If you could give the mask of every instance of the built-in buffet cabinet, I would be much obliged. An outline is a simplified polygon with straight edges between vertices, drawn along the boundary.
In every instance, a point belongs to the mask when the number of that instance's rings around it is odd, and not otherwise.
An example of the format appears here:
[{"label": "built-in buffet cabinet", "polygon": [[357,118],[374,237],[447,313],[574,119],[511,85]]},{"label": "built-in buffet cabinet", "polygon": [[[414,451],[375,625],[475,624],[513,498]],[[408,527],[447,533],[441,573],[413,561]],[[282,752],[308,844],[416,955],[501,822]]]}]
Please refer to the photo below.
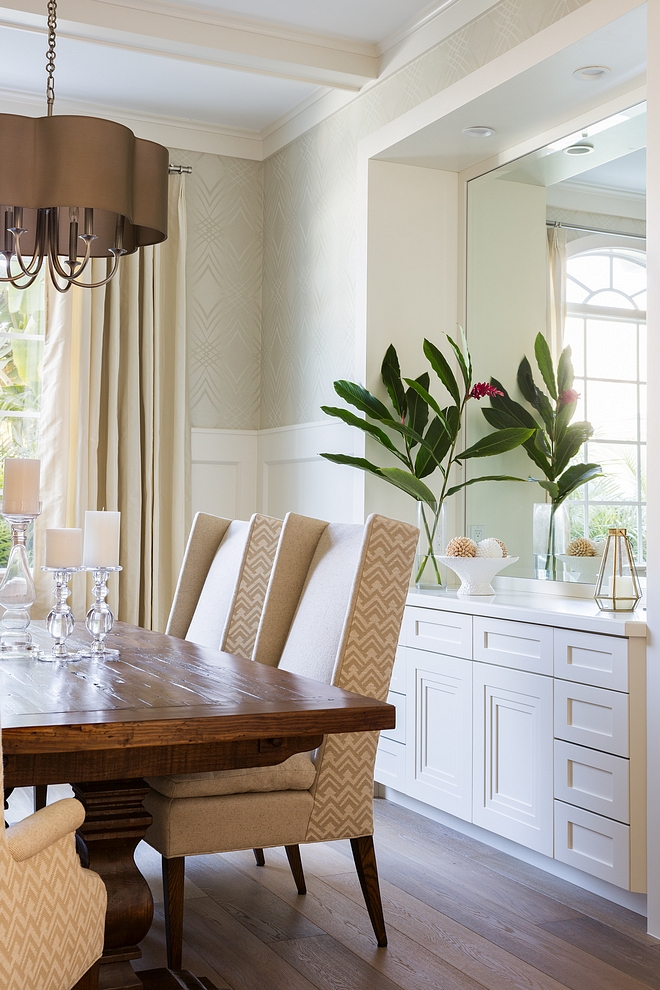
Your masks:
[{"label": "built-in buffet cabinet", "polygon": [[408,598],[389,700],[397,708],[397,727],[381,734],[376,766],[376,782],[440,810],[493,832],[624,889],[641,892],[646,890],[645,635],[644,613],[617,616],[599,613],[592,601],[539,595],[508,594],[485,600],[413,593]]}]

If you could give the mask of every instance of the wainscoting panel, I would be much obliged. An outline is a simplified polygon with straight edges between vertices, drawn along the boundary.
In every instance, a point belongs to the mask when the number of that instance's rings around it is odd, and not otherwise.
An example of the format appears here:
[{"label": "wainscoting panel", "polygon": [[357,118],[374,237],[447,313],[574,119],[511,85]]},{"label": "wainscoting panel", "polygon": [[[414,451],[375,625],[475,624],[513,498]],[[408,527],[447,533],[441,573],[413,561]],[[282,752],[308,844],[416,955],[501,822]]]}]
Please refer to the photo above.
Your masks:
[{"label": "wainscoting panel", "polygon": [[258,436],[257,431],[223,430],[193,428],[191,434],[191,497],[193,514],[202,511],[228,518],[248,519],[256,509],[256,489]]}]

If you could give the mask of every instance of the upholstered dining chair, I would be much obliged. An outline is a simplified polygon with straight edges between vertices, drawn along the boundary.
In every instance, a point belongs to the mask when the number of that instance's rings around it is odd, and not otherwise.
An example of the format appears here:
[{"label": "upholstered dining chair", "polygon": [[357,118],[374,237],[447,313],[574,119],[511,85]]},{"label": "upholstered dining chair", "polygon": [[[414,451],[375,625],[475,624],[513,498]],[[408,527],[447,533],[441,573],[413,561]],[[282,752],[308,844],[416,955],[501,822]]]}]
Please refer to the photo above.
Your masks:
[{"label": "upholstered dining chair", "polygon": [[[253,848],[263,863],[263,847],[284,846],[300,892],[305,892],[299,844],[350,838],[358,876],[379,946],[387,945],[373,842],[373,773],[379,733],[369,732],[328,736],[314,754],[298,754],[279,766],[174,777],[152,778],[145,804],[155,819],[145,838],[163,857],[168,965],[175,969],[181,965],[183,922],[183,885],[185,856]],[[364,526],[327,523],[290,513],[285,519],[255,643],[252,659],[384,701],[387,695],[418,534],[416,527],[378,515],[371,515]]]},{"label": "upholstered dining chair", "polygon": [[230,520],[199,512],[193,522],[166,630],[167,634],[199,644],[239,655],[250,659],[282,526],[282,520],[259,514],[253,515],[249,521]]},{"label": "upholstered dining chair", "polygon": [[[95,990],[98,986],[98,962],[103,950],[107,898],[105,885],[97,874],[81,866],[75,847],[75,832],[84,820],[84,808],[76,799],[64,799],[54,803],[5,830],[4,818],[0,828],[0,987],[5,990]],[[2,795],[2,744],[0,735],[0,799]]]}]

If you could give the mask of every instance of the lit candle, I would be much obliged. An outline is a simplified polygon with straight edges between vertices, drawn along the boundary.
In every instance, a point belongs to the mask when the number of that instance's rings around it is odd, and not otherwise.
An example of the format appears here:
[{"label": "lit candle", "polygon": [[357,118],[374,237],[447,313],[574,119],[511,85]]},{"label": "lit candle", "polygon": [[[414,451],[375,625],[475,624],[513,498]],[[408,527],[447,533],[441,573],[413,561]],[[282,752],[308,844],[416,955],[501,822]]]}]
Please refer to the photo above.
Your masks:
[{"label": "lit candle", "polygon": [[40,511],[40,463],[39,459],[17,458],[6,458],[4,462],[4,478],[2,510],[5,515],[38,515]]},{"label": "lit candle", "polygon": [[612,598],[615,594],[617,599],[622,598],[635,598],[636,594],[634,584],[632,577],[628,576],[617,575],[615,585],[615,577],[610,577],[608,581],[608,596]]},{"label": "lit candle", "polygon": [[83,530],[76,528],[46,529],[46,566],[53,568],[75,568],[82,566],[83,556]]},{"label": "lit candle", "polygon": [[85,518],[83,565],[90,568],[114,567],[119,565],[120,511],[85,511]]}]

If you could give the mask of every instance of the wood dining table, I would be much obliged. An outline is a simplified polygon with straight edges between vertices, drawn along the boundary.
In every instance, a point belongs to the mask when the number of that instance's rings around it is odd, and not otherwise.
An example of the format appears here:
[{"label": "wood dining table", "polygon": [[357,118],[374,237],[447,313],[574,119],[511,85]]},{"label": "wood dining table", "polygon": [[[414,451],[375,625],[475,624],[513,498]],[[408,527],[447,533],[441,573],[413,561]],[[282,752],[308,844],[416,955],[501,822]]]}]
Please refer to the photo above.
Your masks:
[{"label": "wood dining table", "polygon": [[[212,987],[209,981],[164,969],[136,972],[133,964],[141,958],[139,944],[149,931],[154,913],[151,892],[135,863],[133,852],[146,833],[152,818],[142,805],[149,788],[144,777],[273,765],[320,745],[324,734],[377,730],[395,727],[394,707],[319,682],[158,633],[117,622],[109,644],[119,650],[119,658],[41,662],[35,659],[0,659],[0,699],[6,797],[14,787],[70,783],[87,813],[77,837],[82,863],[99,873],[107,886],[108,900],[104,949],[98,986],[104,990],[167,990]],[[33,623],[34,639],[48,652],[52,643],[42,624]],[[83,628],[68,640],[71,653],[90,644]]]}]

